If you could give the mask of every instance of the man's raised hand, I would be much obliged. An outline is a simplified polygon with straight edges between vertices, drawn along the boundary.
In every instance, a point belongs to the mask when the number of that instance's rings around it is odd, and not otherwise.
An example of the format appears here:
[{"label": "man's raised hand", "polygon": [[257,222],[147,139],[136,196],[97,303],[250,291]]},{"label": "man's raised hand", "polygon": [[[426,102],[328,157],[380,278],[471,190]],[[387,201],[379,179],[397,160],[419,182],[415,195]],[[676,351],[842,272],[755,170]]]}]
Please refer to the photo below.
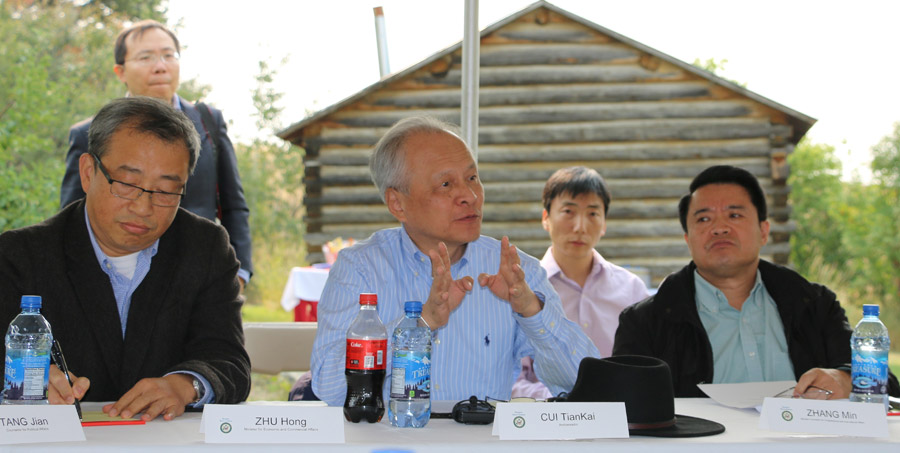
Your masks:
[{"label": "man's raised hand", "polygon": [[473,277],[467,276],[455,281],[452,277],[450,268],[451,263],[448,249],[442,241],[437,250],[430,250],[428,254],[431,260],[433,281],[428,299],[423,306],[422,317],[432,330],[439,328],[447,323],[450,313],[457,308],[468,291],[472,289],[474,282]]},{"label": "man's raised hand", "polygon": [[483,287],[488,287],[495,296],[509,302],[514,312],[518,313],[525,317],[529,317],[538,313],[543,307],[541,302],[527,284],[524,272],[520,265],[520,259],[515,246],[509,244],[508,236],[504,236],[501,241],[500,254],[500,264],[497,274],[479,274],[479,284]]}]

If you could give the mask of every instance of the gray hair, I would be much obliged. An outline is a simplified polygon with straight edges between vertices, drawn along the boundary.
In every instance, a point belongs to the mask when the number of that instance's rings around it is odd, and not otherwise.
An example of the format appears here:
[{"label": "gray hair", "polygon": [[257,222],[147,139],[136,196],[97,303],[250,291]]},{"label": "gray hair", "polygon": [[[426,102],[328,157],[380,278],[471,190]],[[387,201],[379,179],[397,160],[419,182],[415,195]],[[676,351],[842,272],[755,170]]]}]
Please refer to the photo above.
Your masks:
[{"label": "gray hair", "polygon": [[167,143],[181,142],[189,152],[189,174],[193,173],[200,150],[200,137],[192,122],[185,114],[166,103],[154,98],[142,96],[133,96],[115,99],[102,107],[92,121],[88,134],[88,152],[101,159],[109,150],[109,142],[114,134],[121,129],[127,128],[137,132],[153,135]]},{"label": "gray hair", "polygon": [[[377,143],[370,158],[369,165],[371,177],[379,192],[381,199],[386,202],[385,193],[388,188],[392,188],[407,195],[409,190],[409,180],[405,156],[407,150],[403,146],[411,135],[419,133],[447,133],[460,137],[459,128],[455,125],[430,116],[415,116],[403,119],[394,124]],[[466,150],[472,153],[467,144]]]}]

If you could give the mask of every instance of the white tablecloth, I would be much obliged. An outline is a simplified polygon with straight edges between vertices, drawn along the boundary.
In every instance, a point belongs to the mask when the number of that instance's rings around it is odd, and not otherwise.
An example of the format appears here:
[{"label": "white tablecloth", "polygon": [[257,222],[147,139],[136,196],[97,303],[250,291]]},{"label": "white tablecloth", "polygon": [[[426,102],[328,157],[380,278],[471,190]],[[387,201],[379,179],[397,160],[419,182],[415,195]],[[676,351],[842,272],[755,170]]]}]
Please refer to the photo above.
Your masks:
[{"label": "white tablecloth", "polygon": [[[491,435],[491,425],[463,425],[447,419],[432,420],[423,429],[398,429],[390,426],[386,416],[377,424],[345,422],[345,444],[296,445],[268,444],[261,447],[267,451],[322,451],[369,452],[390,449],[419,452],[488,452],[531,453],[571,452],[700,453],[740,452],[753,453],[765,452],[816,453],[829,452],[840,453],[869,451],[900,452],[900,417],[888,417],[890,439],[876,439],[813,435],[801,435],[758,430],[759,414],[753,410],[741,410],[720,406],[708,399],[676,399],[676,413],[706,418],[723,424],[727,428],[724,433],[708,437],[673,439],[635,436],[629,439],[608,439],[569,441],[502,441]],[[201,413],[189,413],[169,423],[158,419],[145,425],[85,427],[86,442],[47,443],[0,446],[0,452],[47,450],[96,453],[102,451],[192,451],[197,450],[246,452],[259,446],[241,445],[205,444],[199,431]],[[85,403],[85,410],[99,407],[99,403]]]},{"label": "white tablecloth", "polygon": [[298,305],[300,300],[318,301],[321,295],[328,277],[328,269],[321,269],[310,267],[294,267],[291,271],[282,295],[281,304],[285,311],[291,311]]}]

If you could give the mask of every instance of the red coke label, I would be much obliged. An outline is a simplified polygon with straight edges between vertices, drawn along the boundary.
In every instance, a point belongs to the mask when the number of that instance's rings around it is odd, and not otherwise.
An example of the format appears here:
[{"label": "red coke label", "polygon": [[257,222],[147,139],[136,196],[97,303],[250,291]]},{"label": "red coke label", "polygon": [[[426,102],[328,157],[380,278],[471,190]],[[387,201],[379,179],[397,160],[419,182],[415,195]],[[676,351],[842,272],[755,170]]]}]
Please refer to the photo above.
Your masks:
[{"label": "red coke label", "polygon": [[365,340],[357,339],[347,339],[346,356],[346,369],[363,371],[382,370],[386,370],[385,356],[387,343],[386,339]]}]

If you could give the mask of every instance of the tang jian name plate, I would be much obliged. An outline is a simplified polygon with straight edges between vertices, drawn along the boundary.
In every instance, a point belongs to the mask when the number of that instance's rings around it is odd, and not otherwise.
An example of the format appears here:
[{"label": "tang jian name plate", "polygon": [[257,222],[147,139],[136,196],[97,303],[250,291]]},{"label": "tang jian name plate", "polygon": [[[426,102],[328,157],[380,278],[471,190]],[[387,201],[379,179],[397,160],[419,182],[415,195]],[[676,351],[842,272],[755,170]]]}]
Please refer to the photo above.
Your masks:
[{"label": "tang jian name plate", "polygon": [[70,405],[24,405],[22,406],[0,406],[0,444],[9,444],[78,441],[85,441],[85,436],[74,406]]},{"label": "tang jian name plate", "polygon": [[344,424],[342,407],[303,406],[297,405],[213,405],[204,406],[203,417],[203,426],[206,443],[344,443]]},{"label": "tang jian name plate", "polygon": [[566,402],[564,403],[499,403],[495,413],[493,433],[503,440],[552,440],[606,438],[625,438],[629,437],[624,403],[584,403]]}]

